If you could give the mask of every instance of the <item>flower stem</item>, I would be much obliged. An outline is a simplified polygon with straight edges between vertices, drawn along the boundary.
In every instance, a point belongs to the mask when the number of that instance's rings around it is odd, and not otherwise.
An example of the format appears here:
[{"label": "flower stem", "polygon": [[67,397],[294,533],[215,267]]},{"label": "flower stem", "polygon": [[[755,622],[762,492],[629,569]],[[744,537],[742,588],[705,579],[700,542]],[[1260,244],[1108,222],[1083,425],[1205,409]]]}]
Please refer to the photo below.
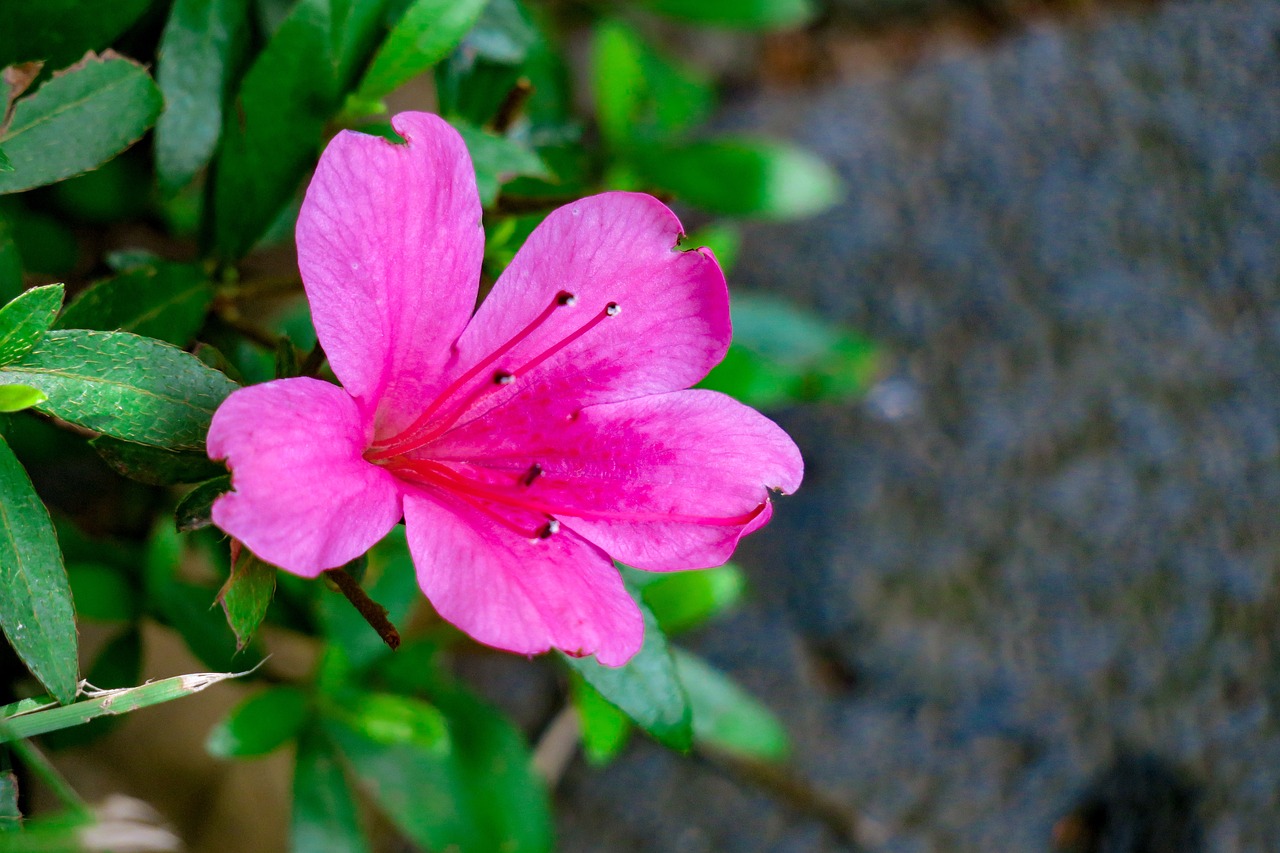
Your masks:
[{"label": "flower stem", "polygon": [[351,603],[390,649],[396,650],[402,641],[399,632],[389,620],[387,609],[370,598],[352,576],[342,569],[325,570],[324,574]]}]

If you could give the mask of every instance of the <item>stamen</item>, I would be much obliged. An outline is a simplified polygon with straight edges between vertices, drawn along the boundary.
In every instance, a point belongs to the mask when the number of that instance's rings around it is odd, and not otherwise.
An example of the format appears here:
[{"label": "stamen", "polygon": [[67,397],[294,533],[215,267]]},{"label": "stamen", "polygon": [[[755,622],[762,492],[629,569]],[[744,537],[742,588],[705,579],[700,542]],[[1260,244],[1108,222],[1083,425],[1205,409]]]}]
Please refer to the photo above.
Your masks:
[{"label": "stamen", "polygon": [[758,516],[767,504],[763,503],[748,512],[736,516],[724,517],[698,516],[658,512],[636,512],[596,510],[559,506],[532,498],[525,491],[512,491],[474,480],[439,462],[421,459],[400,461],[392,469],[395,473],[412,472],[431,484],[459,495],[468,495],[477,499],[541,514],[551,519],[563,515],[592,519],[645,522],[689,523],[717,526],[736,526],[746,524]]},{"label": "stamen", "polygon": [[620,313],[620,305],[611,302],[598,314],[577,330],[524,365],[512,372],[517,376],[527,374],[588,332],[601,322]]},{"label": "stamen", "polygon": [[[436,427],[422,433],[427,420],[439,410],[443,401],[456,392],[463,384],[476,376],[480,369],[488,366],[522,340],[557,307],[574,305],[577,297],[562,291],[537,320],[509,342],[467,372],[429,406],[427,410],[410,427],[391,439],[377,444],[381,449],[366,455],[368,461],[377,462],[410,452],[425,445],[451,429],[468,410],[474,402],[491,388],[484,385],[474,389],[453,406]],[[508,386],[518,377],[529,373],[590,331],[605,320],[618,315],[621,309],[617,302],[610,302],[596,315],[576,330],[523,365],[513,370],[500,370],[494,373],[493,385]]]},{"label": "stamen", "polygon": [[[433,415],[459,390],[508,352],[524,340],[551,317],[557,308],[570,307],[576,304],[577,296],[566,291],[560,291],[547,307],[524,328],[504,344],[479,362],[448,386],[409,427],[385,441],[378,442],[377,446],[393,449],[398,445],[413,439],[415,433],[422,429]],[[368,456],[371,461],[393,457],[404,451],[395,449],[395,452],[381,452]]]},{"label": "stamen", "polygon": [[533,484],[536,479],[543,474],[543,470],[540,464],[534,463],[529,469],[525,476],[521,480],[524,486],[529,487]]},{"label": "stamen", "polygon": [[552,518],[538,530],[538,539],[547,539],[560,531],[560,522],[556,519]]}]

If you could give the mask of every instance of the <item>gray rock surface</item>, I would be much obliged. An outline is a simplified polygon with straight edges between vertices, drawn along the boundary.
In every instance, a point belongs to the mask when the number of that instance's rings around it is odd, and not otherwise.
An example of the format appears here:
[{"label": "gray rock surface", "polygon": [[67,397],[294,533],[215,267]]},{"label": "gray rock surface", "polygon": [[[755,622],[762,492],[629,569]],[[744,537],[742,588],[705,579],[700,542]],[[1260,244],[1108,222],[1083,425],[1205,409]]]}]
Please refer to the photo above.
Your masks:
[{"label": "gray rock surface", "polygon": [[[1184,773],[1197,799],[1204,849],[1227,852],[1280,850],[1280,4],[1267,0],[1173,3],[1084,23],[1047,25],[906,71],[809,94],[781,93],[734,105],[728,123],[794,137],[837,162],[850,188],[845,204],[810,223],[752,226],[735,278],[739,287],[782,292],[885,343],[891,373],[862,405],[777,412],[808,459],[807,483],[739,553],[753,580],[753,604],[692,638],[692,645],[739,677],[790,724],[799,772],[879,825],[882,851],[1049,850],[1056,824],[1092,780],[1127,752],[1153,756]],[[562,785],[561,834],[564,851],[823,851],[843,848],[823,826],[712,770],[639,742],[605,772],[576,767]],[[1114,830],[1091,850],[1196,849],[1194,832],[1160,847]]]}]

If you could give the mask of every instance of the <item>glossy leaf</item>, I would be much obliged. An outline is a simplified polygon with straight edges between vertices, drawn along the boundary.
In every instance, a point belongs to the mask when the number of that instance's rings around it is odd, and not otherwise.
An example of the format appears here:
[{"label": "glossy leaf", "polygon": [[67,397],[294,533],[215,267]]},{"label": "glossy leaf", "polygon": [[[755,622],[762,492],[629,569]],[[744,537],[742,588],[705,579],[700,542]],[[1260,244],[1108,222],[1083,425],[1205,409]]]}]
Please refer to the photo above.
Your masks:
[{"label": "glossy leaf", "polygon": [[789,750],[789,741],[785,729],[773,714],[727,676],[692,654],[676,648],[674,655],[680,678],[688,694],[693,710],[693,728],[696,741],[723,751],[749,758],[767,761],[783,761]]},{"label": "glossy leaf", "polygon": [[63,301],[64,287],[61,283],[28,289],[0,309],[0,365],[7,364],[23,356],[35,346],[54,322]]},{"label": "glossy leaf", "polygon": [[307,171],[314,166],[327,122],[341,104],[349,78],[371,46],[371,39],[379,24],[383,0],[299,0],[245,75],[231,110],[225,118],[214,193],[214,227],[218,255],[229,260],[241,257],[261,238],[294,195]]},{"label": "glossy leaf", "polygon": [[66,704],[74,699],[78,680],[77,636],[70,588],[56,536],[47,510],[35,491],[27,474],[4,440],[0,437],[0,587],[5,591],[0,597],[0,625],[14,650],[30,670],[54,697]]},{"label": "glossy leaf", "polygon": [[450,751],[449,737],[444,716],[432,705],[416,698],[388,693],[353,692],[343,694],[330,713],[364,737],[379,744],[409,747],[444,756]]},{"label": "glossy leaf", "polygon": [[343,771],[340,758],[330,741],[318,727],[309,727],[299,736],[293,783],[293,797],[290,850],[294,853],[367,853],[369,848],[359,823],[357,807]]},{"label": "glossy leaf", "polygon": [[244,699],[210,730],[206,740],[206,750],[212,755],[222,758],[250,758],[268,754],[297,736],[307,721],[311,711],[310,700],[306,693],[296,687],[280,686],[266,689]]},{"label": "glossy leaf", "polygon": [[717,568],[692,571],[655,574],[653,582],[644,587],[643,596],[664,631],[673,633],[690,629],[731,607],[740,599],[745,583],[742,573],[736,566],[730,564]]},{"label": "glossy leaf", "polygon": [[754,406],[767,407],[782,403],[816,399],[849,400],[859,398],[876,378],[880,362],[878,347],[867,340],[781,299],[740,293],[731,304],[736,339],[725,358],[699,386],[724,392]]},{"label": "glossy leaf", "polygon": [[0,136],[0,142],[15,169],[10,172],[0,172],[0,194],[21,191],[62,180],[97,167],[135,143],[155,121],[162,104],[160,92],[144,68],[130,59],[111,54],[88,58],[46,82],[35,93],[17,101],[9,127]]},{"label": "glossy leaf", "polygon": [[58,329],[83,329],[130,332],[181,346],[188,344],[202,324],[214,296],[214,288],[200,264],[160,263],[136,266],[115,277],[96,282],[76,296],[66,307],[56,324]]},{"label": "glossy leaf", "polygon": [[220,496],[231,489],[231,475],[222,475],[199,484],[182,498],[175,509],[174,517],[177,530],[184,532],[190,532],[212,525],[211,511],[213,502]]},{"label": "glossy leaf", "polygon": [[86,9],[85,0],[40,0],[36,2],[17,1],[0,4],[0,68],[13,64],[32,61],[45,61],[51,68],[59,69],[81,57],[86,51],[104,49],[135,22],[153,0],[115,0],[109,3],[97,3]]},{"label": "glossy leaf", "polygon": [[812,0],[642,0],[643,5],[653,11],[685,22],[722,27],[748,29],[777,29],[800,26],[813,18],[818,10]]},{"label": "glossy leaf", "polygon": [[708,117],[714,105],[714,95],[709,82],[701,75],[660,54],[632,27],[620,21],[607,21],[597,26],[593,35],[591,59],[593,92],[598,122],[605,141],[618,150],[681,134]]},{"label": "glossy leaf", "polygon": [[0,387],[0,413],[11,413],[20,411],[30,408],[46,401],[47,397],[43,392],[37,389],[22,385],[6,385]]},{"label": "glossy leaf", "polygon": [[788,144],[742,137],[712,141],[641,147],[632,152],[634,163],[644,177],[656,187],[674,194],[683,201],[713,213],[781,219],[796,218],[813,215],[834,205],[841,197],[841,182],[833,170],[813,154]]},{"label": "glossy leaf", "polygon": [[448,691],[435,697],[448,722],[448,749],[426,748],[413,743],[391,744],[377,741],[340,720],[331,719],[328,728],[363,787],[374,801],[410,839],[428,849],[454,849],[465,853],[503,850],[513,853],[534,853],[551,850],[551,824],[545,789],[532,771],[529,753],[520,733],[494,710],[464,693]]},{"label": "glossy leaf", "polygon": [[219,593],[217,599],[237,640],[237,651],[243,650],[263,620],[274,595],[277,569],[254,555],[246,548],[232,548],[234,559],[229,578]]},{"label": "glossy leaf", "polygon": [[376,54],[358,89],[356,98],[369,101],[381,99],[408,80],[428,70],[448,54],[474,25],[485,7],[487,0],[414,0],[399,19]]},{"label": "glossy leaf", "polygon": [[225,468],[209,460],[205,454],[189,452],[176,452],[99,435],[88,443],[113,470],[128,478],[151,485],[167,485],[203,482],[223,474]]},{"label": "glossy leaf", "polygon": [[159,46],[156,77],[166,105],[156,124],[155,139],[156,172],[165,189],[175,190],[188,183],[213,155],[222,127],[223,107],[237,52],[237,41],[245,36],[249,0],[175,0]]},{"label": "glossy leaf", "polygon": [[645,636],[643,648],[625,665],[617,668],[603,667],[592,658],[574,658],[562,655],[569,665],[606,699],[628,715],[637,725],[671,748],[685,751],[692,743],[691,714],[688,699],[678,678],[666,639],[651,610],[642,602],[641,607],[645,622]]},{"label": "glossy leaf", "polygon": [[202,450],[210,419],[218,404],[237,386],[224,375],[209,368],[193,356],[164,343],[127,333],[66,330],[49,332],[33,351],[14,363],[0,367],[0,384],[23,384],[41,389],[50,398],[36,409],[115,438],[176,450]]},{"label": "glossy leaf", "polygon": [[628,716],[610,703],[580,677],[574,676],[571,682],[571,697],[579,719],[583,749],[588,761],[595,765],[604,765],[617,756],[625,745],[632,727]]},{"label": "glossy leaf", "polygon": [[490,206],[496,198],[501,185],[517,177],[552,178],[546,166],[536,152],[520,142],[460,122],[454,124],[467,146],[476,172],[477,186],[483,205]]}]

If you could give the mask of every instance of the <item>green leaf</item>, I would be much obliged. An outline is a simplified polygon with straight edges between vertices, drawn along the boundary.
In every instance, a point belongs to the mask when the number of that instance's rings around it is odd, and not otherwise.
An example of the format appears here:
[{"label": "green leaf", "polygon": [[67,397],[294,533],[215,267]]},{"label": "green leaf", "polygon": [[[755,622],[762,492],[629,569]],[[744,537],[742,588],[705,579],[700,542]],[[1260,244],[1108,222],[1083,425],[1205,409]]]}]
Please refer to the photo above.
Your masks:
[{"label": "green leaf", "polygon": [[28,386],[18,385],[0,386],[0,413],[10,413],[25,410],[46,401],[47,397],[42,391]]},{"label": "green leaf", "polygon": [[23,289],[23,265],[14,236],[14,228],[9,219],[4,213],[0,211],[0,303],[6,303],[19,296]]},{"label": "green leaf", "polygon": [[194,673],[165,679],[134,687],[90,692],[84,700],[67,705],[7,717],[0,720],[0,744],[83,724],[106,715],[116,715],[185,697],[201,691],[208,687],[245,673]]},{"label": "green leaf", "polygon": [[588,761],[595,765],[600,766],[608,763],[619,754],[626,743],[632,727],[628,716],[611,704],[596,690],[575,674],[571,680],[571,697],[579,719],[583,747]]},{"label": "green leaf", "polygon": [[18,361],[0,368],[0,384],[22,384],[41,389],[50,398],[36,409],[112,437],[175,450],[203,450],[210,420],[219,403],[237,386],[224,375],[209,368],[193,356],[167,344],[127,333],[67,330],[49,332],[34,350]]},{"label": "green leaf", "polygon": [[138,592],[128,578],[117,568],[103,563],[74,560],[68,557],[66,567],[78,618],[107,622],[133,622],[140,614]]},{"label": "green leaf", "polygon": [[743,757],[767,761],[782,761],[788,756],[789,742],[785,729],[772,713],[725,675],[690,653],[676,648],[674,654],[679,676],[687,691],[693,708],[693,726],[695,739],[700,743]]},{"label": "green leaf", "polygon": [[842,194],[841,181],[828,165],[811,153],[788,144],[742,137],[692,143],[643,146],[631,152],[634,164],[648,181],[660,189],[673,193],[683,201],[716,214],[783,219],[806,217],[825,210],[838,202]]},{"label": "green leaf", "polygon": [[203,454],[187,452],[177,452],[102,436],[92,439],[89,443],[109,466],[118,473],[130,479],[151,485],[167,485],[202,482],[221,475],[225,471],[224,467],[211,461]]},{"label": "green leaf", "polygon": [[300,0],[262,51],[242,81],[234,109],[226,116],[214,194],[215,232],[219,256],[233,260],[245,254],[270,225],[286,202],[291,198],[320,146],[325,122],[336,104],[336,89],[331,63],[329,3],[324,0]]},{"label": "green leaf", "polygon": [[225,118],[214,193],[214,226],[218,256],[233,260],[245,254],[267,230],[294,195],[304,175],[314,166],[327,122],[342,103],[349,77],[359,65],[379,24],[383,0],[299,0],[243,78],[234,106]]},{"label": "green leaf", "polygon": [[507,137],[495,134],[458,121],[453,124],[462,137],[470,153],[476,174],[478,191],[483,205],[488,206],[497,198],[500,185],[517,177],[551,178],[551,174],[537,153],[523,144]]},{"label": "green leaf", "polygon": [[5,592],[0,597],[0,625],[14,650],[32,673],[59,702],[68,703],[75,698],[78,679],[77,639],[70,587],[55,533],[47,510],[35,491],[27,474],[4,440],[0,438],[0,586]]},{"label": "green leaf", "polygon": [[176,529],[182,532],[191,532],[212,525],[211,513],[212,505],[217,498],[231,489],[231,475],[222,475],[202,483],[182,497],[174,512]]},{"label": "green leaf", "polygon": [[159,90],[141,65],[118,55],[107,54],[102,57],[89,57],[49,80],[32,95],[18,100],[10,125],[0,136],[0,142],[14,166],[14,171],[0,173],[0,194],[16,192],[66,179],[99,166],[136,142],[155,121],[163,102]]},{"label": "green leaf", "polygon": [[0,365],[7,364],[26,354],[36,345],[53,323],[62,304],[64,292],[63,284],[54,284],[27,290],[0,309]]},{"label": "green leaf", "polygon": [[447,748],[425,748],[414,743],[382,744],[339,719],[330,719],[327,728],[367,793],[408,837],[425,848],[484,852],[539,853],[552,848],[550,815],[545,789],[532,770],[528,751],[520,733],[497,712],[466,694],[450,691],[435,697],[448,722]]},{"label": "green leaf", "polygon": [[511,65],[518,65],[524,62],[530,52],[541,36],[520,0],[487,0],[479,19],[464,39],[465,52],[490,62]]},{"label": "green leaf", "polygon": [[604,667],[591,658],[575,658],[563,656],[567,663],[606,699],[628,715],[635,723],[665,745],[678,750],[687,750],[692,742],[691,713],[688,699],[675,671],[675,666],[666,639],[653,614],[646,604],[640,602],[645,624],[644,646],[625,666],[614,668]]},{"label": "green leaf", "polygon": [[679,20],[697,24],[744,29],[778,29],[796,27],[808,22],[816,15],[817,9],[812,0],[642,0],[642,4],[650,10]]},{"label": "green leaf", "polygon": [[741,597],[745,584],[741,571],[730,563],[719,568],[658,574],[643,590],[644,600],[651,608],[663,631],[670,633],[680,632],[697,626],[734,605]]},{"label": "green leaf", "polygon": [[57,69],[80,58],[86,51],[104,49],[137,20],[150,4],[152,0],[115,0],[86,7],[85,0],[41,0],[37,3],[11,0],[0,5],[0,68],[17,63],[40,60]]},{"label": "green leaf", "polygon": [[214,287],[200,264],[161,263],[137,266],[115,277],[95,282],[71,301],[58,319],[56,327],[60,329],[85,329],[129,332],[183,346],[188,344],[201,326],[214,296]]},{"label": "green leaf", "polygon": [[620,21],[605,21],[597,26],[593,36],[591,60],[593,89],[598,123],[605,141],[617,150],[680,134],[705,120],[714,106],[714,94],[709,81],[697,72],[663,56],[651,47],[635,29]]},{"label": "green leaf", "polygon": [[10,172],[15,171],[15,169],[8,157],[1,148],[0,151],[0,172]]},{"label": "green leaf", "polygon": [[22,822],[22,815],[18,805],[18,784],[16,776],[10,770],[0,771],[0,833],[8,832],[20,829]]},{"label": "green leaf", "polygon": [[356,98],[367,101],[379,100],[413,77],[425,72],[446,56],[475,24],[486,5],[487,0],[414,0],[396,23],[375,56],[359,87]]},{"label": "green leaf", "polygon": [[739,293],[731,304],[735,340],[724,360],[698,386],[720,391],[761,409],[782,403],[818,399],[849,400],[859,398],[879,372],[880,354],[876,345],[833,323],[780,299]]},{"label": "green leaf", "polygon": [[216,147],[223,123],[223,109],[240,42],[246,34],[248,0],[175,0],[160,43],[157,64],[157,80],[165,101],[165,107],[156,124],[155,149],[157,175],[163,187],[172,191],[184,186],[208,163]]},{"label": "green leaf", "polygon": [[234,560],[229,578],[217,596],[217,601],[223,608],[227,621],[237,638],[237,651],[242,651],[247,645],[264,618],[275,592],[276,567],[258,558],[246,548],[233,548]]},{"label": "green leaf", "polygon": [[281,686],[269,688],[245,698],[211,729],[206,740],[206,750],[213,756],[223,758],[246,758],[266,755],[295,737],[307,721],[311,711],[310,699],[306,693],[295,687]]},{"label": "green leaf", "polygon": [[331,716],[343,722],[364,737],[379,744],[394,746],[404,746],[443,756],[449,753],[449,737],[444,716],[433,706],[419,699],[388,693],[353,692],[343,694],[330,712]]},{"label": "green leaf", "polygon": [[291,823],[291,852],[296,853],[366,853],[369,849],[359,823],[357,807],[343,772],[339,756],[326,736],[316,727],[309,727],[299,736],[293,784],[293,803]]}]

